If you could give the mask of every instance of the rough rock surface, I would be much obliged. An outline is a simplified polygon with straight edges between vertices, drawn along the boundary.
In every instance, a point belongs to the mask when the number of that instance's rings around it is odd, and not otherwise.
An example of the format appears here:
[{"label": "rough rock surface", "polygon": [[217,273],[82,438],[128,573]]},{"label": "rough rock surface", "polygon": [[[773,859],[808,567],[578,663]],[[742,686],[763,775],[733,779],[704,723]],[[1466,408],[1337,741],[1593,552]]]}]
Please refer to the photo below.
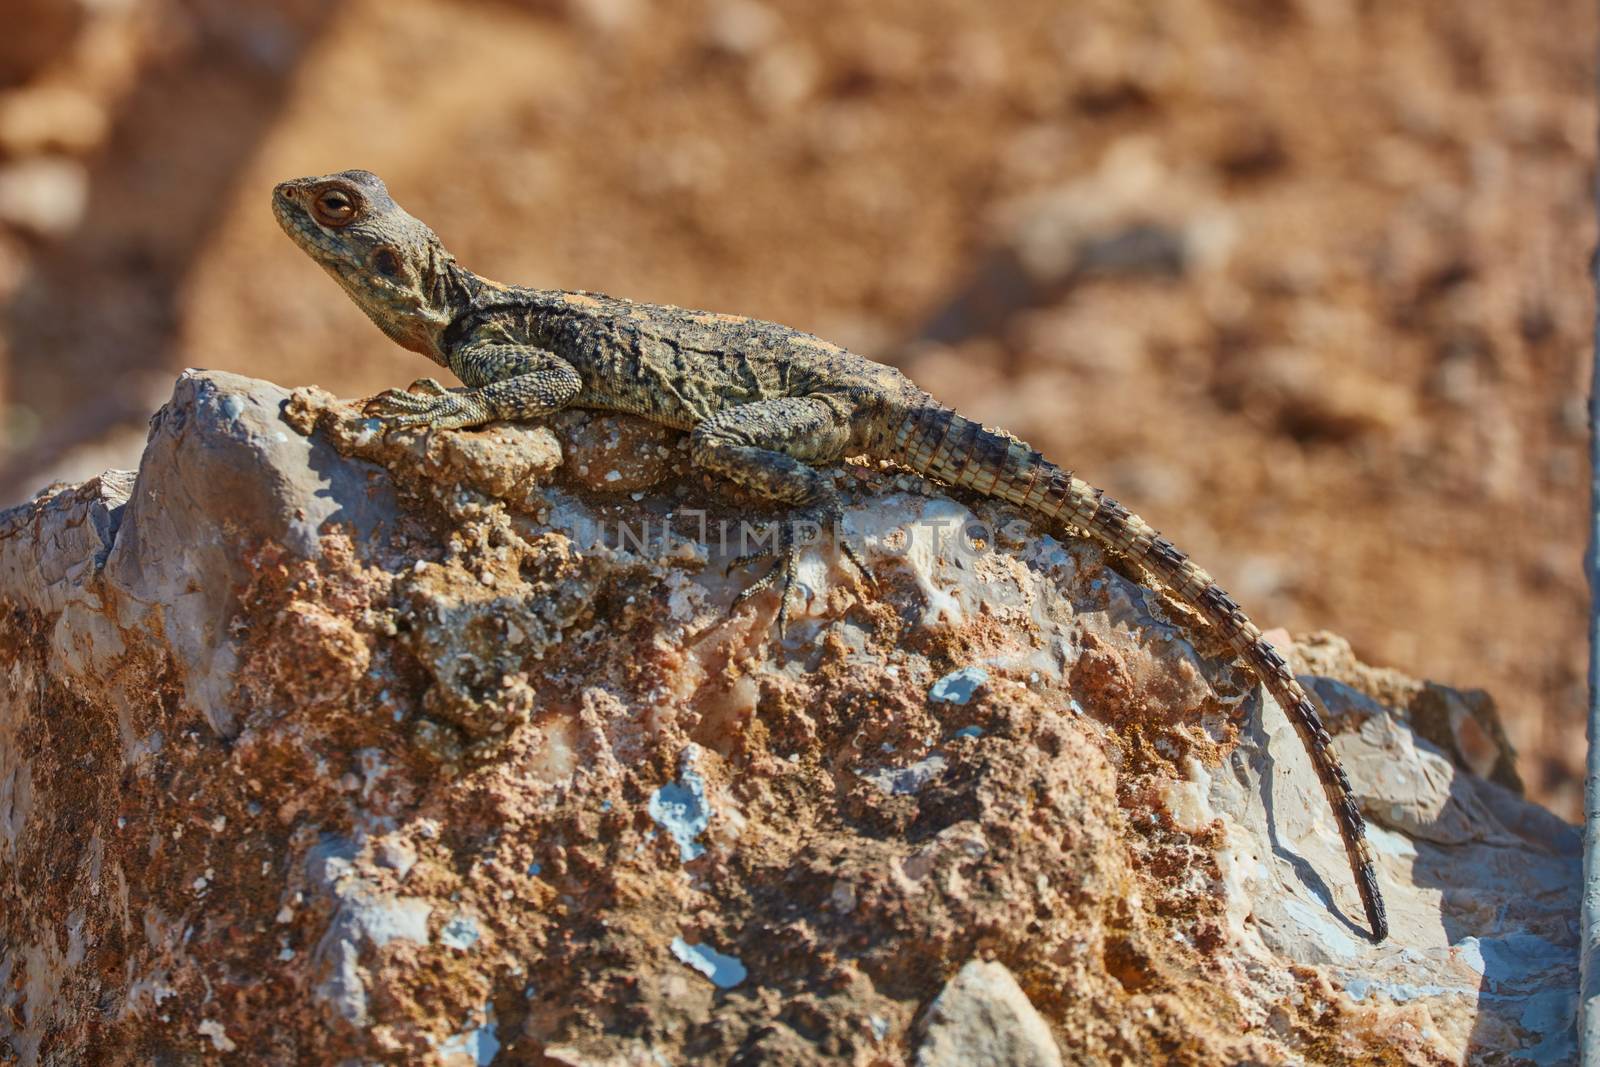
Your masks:
[{"label": "rough rock surface", "polygon": [[0,1041],[15,1063],[296,1062],[894,1064],[938,1061],[940,1040],[979,1047],[1002,1010],[1028,1031],[1030,1062],[1097,1063],[1562,1063],[1571,1057],[1578,851],[1573,829],[1519,797],[1491,704],[1359,664],[1337,637],[1296,645],[1373,827],[1395,935],[1374,948],[1352,923],[1360,910],[1316,779],[1283,715],[1174,607],[1087,543],[1034,531],[1014,513],[892,471],[846,466],[838,478],[877,584],[868,590],[823,547],[806,560],[806,601],[780,650],[769,595],[727,614],[745,574],[723,575],[744,520],[771,516],[761,504],[688,470],[680,439],[612,418],[389,438],[329,396],[216,373],[188,373],[155,421],[140,470],[49,490],[0,520]]},{"label": "rough rock surface", "polygon": [[1006,1065],[1010,1067],[1059,1067],[1062,1061],[1049,1029],[1008,970],[1000,963],[975,961],[967,963],[930,1004],[925,1015],[915,1061],[916,1067],[963,1067],[974,1064]]}]

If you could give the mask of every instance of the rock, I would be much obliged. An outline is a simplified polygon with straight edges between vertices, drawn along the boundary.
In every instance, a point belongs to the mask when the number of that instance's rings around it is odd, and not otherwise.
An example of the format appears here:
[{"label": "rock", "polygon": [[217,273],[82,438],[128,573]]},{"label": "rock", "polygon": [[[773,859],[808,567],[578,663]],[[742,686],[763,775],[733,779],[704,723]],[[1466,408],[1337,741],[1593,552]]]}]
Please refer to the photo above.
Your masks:
[{"label": "rock", "polygon": [[758,53],[781,34],[783,28],[782,19],[768,7],[753,0],[723,0],[709,11],[706,17],[704,32],[707,47],[714,52],[740,58],[747,58]]},{"label": "rock", "polygon": [[1315,354],[1309,349],[1275,349],[1250,367],[1251,380],[1239,393],[1250,410],[1272,413],[1285,432],[1296,439],[1344,442],[1370,434],[1393,433],[1416,422],[1416,401],[1410,388],[1372,374],[1351,373],[1340,377],[1337,383],[1328,381]]},{"label": "rock", "polygon": [[607,493],[637,492],[655,485],[665,479],[676,464],[680,469],[688,463],[687,451],[681,448],[682,436],[666,428],[632,417],[571,412],[561,414],[554,423],[566,450],[567,462],[566,474],[574,483],[594,492]]},{"label": "rock", "polygon": [[591,31],[616,33],[625,30],[639,22],[639,6],[636,0],[567,0],[567,12],[578,24]]},{"label": "rock", "polygon": [[0,35],[0,88],[21,84],[60,59],[69,49],[86,22],[92,5],[58,0],[8,0],[6,12],[7,31]]},{"label": "rock", "polygon": [[532,434],[504,426],[490,427],[431,439],[427,457],[431,474],[445,481],[461,483],[484,495],[498,499],[518,499],[545,480],[562,462],[562,451],[559,443],[548,429],[538,428]]},{"label": "rock", "polygon": [[[729,612],[747,574],[722,574],[755,507],[782,512],[682,468],[679,435],[593,414],[445,434],[387,433],[333,397],[217,373],[186,372],[155,421],[136,477],[114,471],[0,514],[0,1049],[26,1067],[124,1050],[122,1062],[213,1061],[248,1049],[253,1062],[863,1063],[1018,1062],[1285,1062],[1569,1061],[1576,972],[1577,834],[1511,790],[1490,703],[1360,664],[1328,636],[1291,649],[1318,696],[1371,827],[1394,936],[1370,946],[1330,813],[1292,728],[1248,676],[1160,596],[1130,581],[1094,546],[1026,527],[1011,510],[951,497],[907,474],[846,465],[837,474],[847,525],[877,579],[868,589],[823,546],[806,554],[786,646],[777,647],[771,594]],[[645,488],[606,494],[573,458],[612,440],[657,440],[667,455]],[[929,698],[937,681],[984,675],[954,700]]]},{"label": "rock", "polygon": [[73,230],[82,219],[88,203],[88,172],[84,165],[73,160],[40,156],[0,166],[0,222],[32,235],[42,237],[58,237]]},{"label": "rock", "polygon": [[788,40],[766,49],[755,58],[746,77],[746,91],[751,101],[764,110],[773,113],[792,113],[812,95],[820,78],[819,63],[813,51],[798,41]]},{"label": "rock", "polygon": [[64,85],[52,85],[27,88],[0,94],[0,153],[12,157],[28,156],[46,152],[60,152],[77,156],[85,155],[100,146],[109,131],[109,121],[104,108],[89,94]]},{"label": "rock", "polygon": [[1454,758],[1458,764],[1478,776],[1499,783],[1519,794],[1523,792],[1523,784],[1515,764],[1515,754],[1490,695],[1480,690],[1461,692],[1442,685],[1424,685],[1409,707],[1409,719],[1417,733]]},{"label": "rock", "polygon": [[981,686],[987,684],[988,679],[987,672],[978,667],[966,667],[946,675],[935,682],[929,693],[929,699],[960,705],[966,704]]},{"label": "rock", "polygon": [[1097,171],[1069,182],[1007,202],[996,212],[995,239],[971,273],[916,332],[916,341],[952,345],[992,336],[1020,313],[1057,303],[1074,287],[1095,279],[1166,279],[1220,274],[1227,266],[1237,239],[1237,224],[1214,189],[1186,174],[1170,171],[1157,157],[1152,142],[1130,137],[1108,153]]},{"label": "rock", "polygon": [[972,961],[966,964],[930,1004],[921,1024],[924,1036],[916,1052],[916,1067],[963,1067],[980,1063],[994,1067],[1058,1067],[1063,1061],[1049,1029],[1009,971],[1000,963]]},{"label": "rock", "polygon": [[[186,704],[224,738],[236,734],[238,706],[233,695],[241,655],[237,596],[257,580],[259,568],[317,561],[327,547],[320,532],[330,522],[345,530],[355,556],[386,537],[397,512],[392,490],[376,466],[340,460],[328,443],[299,436],[279,417],[289,394],[267,384],[220,373],[180,377],[172,401],[155,416],[139,473],[123,513],[131,524],[106,557],[103,578],[116,593],[113,610],[116,626],[160,628],[179,663]],[[277,634],[291,657],[280,665],[286,677],[295,676],[297,698],[322,702],[343,694],[323,692],[318,664],[328,661],[333,672],[347,675],[339,649],[329,647],[330,630],[349,629],[349,619],[319,611],[314,602],[285,603]],[[63,664],[81,673],[113,669],[100,658],[115,651],[86,645],[80,658]]]}]

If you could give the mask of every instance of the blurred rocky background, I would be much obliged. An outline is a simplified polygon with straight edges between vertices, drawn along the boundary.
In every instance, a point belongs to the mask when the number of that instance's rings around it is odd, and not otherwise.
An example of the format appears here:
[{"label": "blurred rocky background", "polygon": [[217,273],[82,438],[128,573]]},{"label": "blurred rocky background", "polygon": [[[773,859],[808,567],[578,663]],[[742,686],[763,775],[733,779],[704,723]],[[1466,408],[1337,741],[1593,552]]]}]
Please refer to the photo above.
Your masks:
[{"label": "blurred rocky background", "polygon": [[372,169],[473,268],[504,279],[781,319],[900,365],[945,400],[1014,431],[1128,502],[1211,568],[1265,626],[1341,631],[1365,660],[1491,693],[1504,712],[1532,797],[1576,816],[1582,753],[1584,434],[1596,12],[1586,2],[1549,0],[1535,17],[1513,5],[1333,0],[1070,1],[848,0],[284,0],[8,0],[0,74],[0,505],[25,499],[48,482],[132,465],[174,370],[191,364],[355,395],[408,381],[426,368],[388,342],[276,230],[265,199],[274,180],[356,166]]}]

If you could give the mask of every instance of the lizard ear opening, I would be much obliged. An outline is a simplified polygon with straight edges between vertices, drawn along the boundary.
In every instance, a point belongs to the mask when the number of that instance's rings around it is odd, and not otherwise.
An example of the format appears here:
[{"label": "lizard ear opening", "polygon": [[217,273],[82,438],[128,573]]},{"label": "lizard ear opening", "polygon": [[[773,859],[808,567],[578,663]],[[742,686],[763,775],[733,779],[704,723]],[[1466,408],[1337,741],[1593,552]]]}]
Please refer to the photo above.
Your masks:
[{"label": "lizard ear opening", "polygon": [[388,248],[380,248],[373,253],[371,260],[371,266],[378,273],[386,278],[397,279],[403,274],[403,268],[399,258],[394,251]]}]

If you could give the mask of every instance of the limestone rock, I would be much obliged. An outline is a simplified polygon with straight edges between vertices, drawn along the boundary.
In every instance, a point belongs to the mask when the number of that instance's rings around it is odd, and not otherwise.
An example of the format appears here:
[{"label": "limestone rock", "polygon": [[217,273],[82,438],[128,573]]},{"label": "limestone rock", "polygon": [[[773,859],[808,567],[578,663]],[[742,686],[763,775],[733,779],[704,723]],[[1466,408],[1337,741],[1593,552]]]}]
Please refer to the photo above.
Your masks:
[{"label": "limestone rock", "polygon": [[[770,594],[729,613],[747,573],[722,573],[754,521],[782,513],[685,468],[676,435],[590,415],[446,434],[389,433],[325,393],[191,371],[156,418],[137,476],[112,471],[0,515],[0,1048],[16,1063],[256,1062],[897,1064],[1006,1045],[1018,1062],[1276,1063],[1570,1060],[1579,865],[1576,832],[1509,789],[1493,723],[1491,705],[1358,664],[1323,637],[1298,649],[1371,824],[1395,932],[1381,947],[1365,942],[1344,856],[1314,775],[1281,713],[1187,614],[1130,580],[1095,546],[1029,526],[1016,512],[872,467],[839,469],[847,526],[877,579],[867,588],[823,545],[806,555],[786,646],[778,648]],[[649,482],[611,493],[572,462],[625,441],[656,442]]]},{"label": "limestone rock", "polygon": [[997,1067],[1059,1067],[1062,1061],[1048,1027],[1008,970],[998,963],[973,961],[965,965],[930,1004],[922,1024],[924,1035],[915,1058],[916,1067],[963,1067],[977,1063]]}]

